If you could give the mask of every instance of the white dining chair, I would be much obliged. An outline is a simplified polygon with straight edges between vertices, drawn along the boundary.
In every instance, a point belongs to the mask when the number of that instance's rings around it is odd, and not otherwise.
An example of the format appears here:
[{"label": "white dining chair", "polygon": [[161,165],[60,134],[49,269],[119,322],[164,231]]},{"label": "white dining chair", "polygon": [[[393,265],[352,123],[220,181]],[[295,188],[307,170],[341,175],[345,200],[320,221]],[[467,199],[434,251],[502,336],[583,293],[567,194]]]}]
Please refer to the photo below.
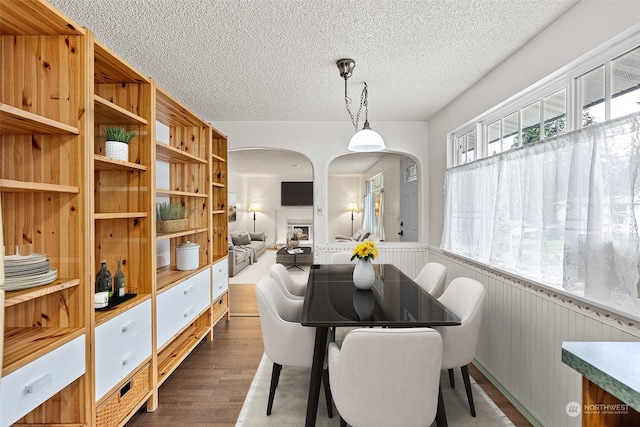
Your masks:
[{"label": "white dining chair", "polygon": [[348,264],[353,262],[356,260],[352,261],[351,258],[354,252],[350,251],[339,251],[341,252],[336,252],[331,254],[329,263],[332,264]]},{"label": "white dining chair", "polygon": [[442,352],[442,339],[438,332],[429,328],[362,328],[348,332],[341,346],[334,342],[330,343],[328,351],[330,384],[335,404],[341,418],[341,426],[348,424],[354,427],[429,426],[436,417],[438,401]]},{"label": "white dining chair", "polygon": [[447,369],[451,387],[455,387],[453,369],[460,367],[472,417],[476,416],[468,369],[468,364],[470,364],[475,356],[484,304],[485,288],[481,283],[473,279],[465,277],[460,277],[453,280],[438,299],[441,303],[461,319],[461,324],[457,326],[448,326],[436,327],[443,339],[443,348],[442,369]]},{"label": "white dining chair", "polygon": [[[267,407],[267,415],[271,415],[276,389],[278,385],[281,369],[285,366],[311,368],[313,357],[315,341],[316,328],[301,326],[300,321],[303,300],[294,300],[286,297],[281,291],[274,279],[268,277],[259,280],[255,288],[264,347],[266,355],[273,363],[270,388]],[[329,418],[333,416],[332,401],[327,368],[323,372],[323,380]]]},{"label": "white dining chair", "polygon": [[303,299],[306,291],[306,281],[303,283],[297,281],[293,279],[286,268],[281,263],[275,263],[270,268],[270,277],[274,279],[280,287],[284,294],[291,299]]},{"label": "white dining chair", "polygon": [[444,290],[445,286],[447,272],[447,268],[442,264],[434,262],[426,263],[414,280],[418,285],[435,298],[440,297]]}]

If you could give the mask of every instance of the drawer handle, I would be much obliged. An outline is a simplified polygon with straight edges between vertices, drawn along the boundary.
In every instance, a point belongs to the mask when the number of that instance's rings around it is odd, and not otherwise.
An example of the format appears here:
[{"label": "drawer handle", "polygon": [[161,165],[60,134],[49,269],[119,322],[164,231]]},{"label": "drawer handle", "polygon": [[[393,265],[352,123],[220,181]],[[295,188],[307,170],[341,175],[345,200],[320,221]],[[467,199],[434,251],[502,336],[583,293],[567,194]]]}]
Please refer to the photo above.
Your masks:
[{"label": "drawer handle", "polygon": [[123,367],[129,365],[130,362],[135,359],[135,353],[129,353],[122,361],[122,365]]},{"label": "drawer handle", "polygon": [[123,334],[131,331],[135,329],[136,326],[136,322],[132,321],[127,323],[122,326],[121,331]]},{"label": "drawer handle", "polygon": [[52,383],[52,377],[50,374],[46,374],[37,379],[25,387],[25,394],[35,394],[49,384]]},{"label": "drawer handle", "polygon": [[183,293],[185,295],[189,294],[193,292],[193,286],[190,286],[184,290]]},{"label": "drawer handle", "polygon": [[192,314],[193,312],[194,307],[192,306],[191,306],[183,313],[184,318],[186,318]]}]

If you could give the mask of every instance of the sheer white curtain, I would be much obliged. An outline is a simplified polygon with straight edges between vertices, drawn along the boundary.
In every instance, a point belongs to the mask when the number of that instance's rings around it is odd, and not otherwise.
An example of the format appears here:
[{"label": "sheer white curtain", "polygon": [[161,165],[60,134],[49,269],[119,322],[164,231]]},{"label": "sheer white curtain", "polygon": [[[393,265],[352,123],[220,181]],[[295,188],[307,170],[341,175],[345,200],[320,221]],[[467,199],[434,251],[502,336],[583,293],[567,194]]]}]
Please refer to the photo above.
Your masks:
[{"label": "sheer white curtain", "polygon": [[639,249],[638,220],[640,216],[640,184],[638,175],[640,164],[640,115],[633,115],[595,125],[538,143],[447,170],[446,176],[445,217],[441,248],[542,283],[563,288],[596,301],[640,315],[639,284]]}]

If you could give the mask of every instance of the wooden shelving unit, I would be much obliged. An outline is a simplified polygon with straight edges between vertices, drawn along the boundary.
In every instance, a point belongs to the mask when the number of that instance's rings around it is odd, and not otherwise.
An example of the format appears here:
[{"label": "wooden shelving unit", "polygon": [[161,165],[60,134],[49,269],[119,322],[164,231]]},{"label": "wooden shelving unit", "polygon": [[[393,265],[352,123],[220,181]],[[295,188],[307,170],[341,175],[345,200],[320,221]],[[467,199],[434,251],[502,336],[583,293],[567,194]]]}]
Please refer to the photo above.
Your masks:
[{"label": "wooden shelving unit", "polygon": [[[0,425],[111,427],[123,425],[142,405],[153,411],[158,407],[158,389],[202,339],[212,339],[211,327],[228,313],[227,272],[227,139],[94,37],[90,30],[81,28],[43,0],[0,0],[0,177],[0,246],[31,245],[35,253],[46,253],[58,276],[51,284],[15,291],[0,291],[1,323],[2,383]],[[114,275],[118,259],[122,260],[128,298],[105,309],[94,309],[95,275],[103,259]],[[186,230],[170,233],[156,233],[155,202],[164,200],[184,204],[191,212]],[[130,143],[127,162],[106,157],[104,129],[108,126],[120,126],[137,133]],[[186,240],[199,244],[199,268],[189,271],[176,270],[175,247]],[[34,381],[28,388],[39,392],[38,401],[23,402],[25,382]],[[157,122],[168,128],[169,139],[157,142]]]},{"label": "wooden shelving unit", "polygon": [[[158,327],[156,385],[160,386],[202,339],[212,336],[212,249],[211,186],[211,127],[164,91],[156,88],[156,122],[167,130],[165,140],[155,142],[155,161],[166,166],[156,168],[167,173],[156,175],[156,202],[180,203],[190,211],[188,229],[176,232],[156,234],[156,250],[164,255],[157,258],[166,260],[165,265],[158,265],[156,271],[156,286],[159,315],[183,310],[182,304],[198,307],[184,310],[184,316],[177,325],[159,322]],[[175,264],[176,246],[186,241],[194,242],[199,245],[199,268],[191,271],[178,271]],[[208,298],[207,306],[194,302],[196,292],[200,292],[201,298]],[[179,297],[172,296],[177,291]]]},{"label": "wooden shelving unit", "polygon": [[[122,325],[138,323],[152,325],[152,304],[140,306],[154,297],[153,274],[154,264],[152,243],[153,239],[153,168],[152,149],[154,144],[153,111],[153,82],[88,33],[93,53],[93,91],[91,99],[93,106],[93,151],[90,157],[93,173],[90,180],[93,212],[91,238],[93,251],[90,264],[92,275],[99,270],[101,261],[105,259],[113,277],[116,271],[118,259],[122,261],[126,294],[137,296],[120,303],[114,299],[113,306],[106,311],[96,311],[93,318],[95,349],[92,359],[95,378],[93,390],[96,420],[110,419],[116,425],[124,423],[127,417],[119,420],[104,416],[103,413],[127,414],[144,404],[155,391],[150,380],[147,387],[137,390],[137,398],[117,399],[110,397],[121,395],[121,387],[127,384],[144,366],[153,361],[152,329],[140,327],[127,335],[118,330]],[[136,133],[129,144],[129,161],[111,159],[105,155],[104,129],[108,126],[119,126]],[[135,341],[149,343],[136,352],[137,357],[129,361],[127,354]],[[107,360],[122,357],[127,368],[115,367]],[[115,412],[113,406],[119,406]]]},{"label": "wooden shelving unit", "polygon": [[[88,154],[85,149],[85,141],[90,131],[87,115],[77,113],[84,110],[88,87],[88,45],[85,31],[45,2],[0,0],[0,61],[3,73],[0,82],[0,191],[4,240],[0,246],[31,245],[34,252],[46,254],[57,274],[57,280],[50,284],[17,291],[6,291],[4,303],[4,338],[0,424],[46,424],[85,425],[91,414],[91,398],[85,393],[92,378],[88,373],[89,355],[85,350],[89,334],[89,299],[92,295],[87,286],[87,267],[88,191],[86,179]],[[12,389],[33,371],[33,366],[42,366],[28,400],[23,393]],[[74,364],[73,371],[57,370],[59,358],[66,358]]]}]

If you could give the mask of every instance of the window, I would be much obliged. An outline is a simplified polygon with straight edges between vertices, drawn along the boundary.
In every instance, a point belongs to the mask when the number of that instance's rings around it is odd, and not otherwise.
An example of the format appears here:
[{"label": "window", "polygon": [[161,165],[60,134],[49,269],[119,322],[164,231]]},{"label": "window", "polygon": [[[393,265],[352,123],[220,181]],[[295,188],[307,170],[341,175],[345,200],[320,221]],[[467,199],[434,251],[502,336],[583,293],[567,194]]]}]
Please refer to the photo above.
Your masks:
[{"label": "window", "polygon": [[462,164],[476,160],[475,145],[476,147],[476,131],[474,130],[461,135],[457,141],[457,146],[459,159],[459,163]]},{"label": "window", "polygon": [[612,95],[611,96],[611,118],[617,118],[635,111],[640,111],[640,48],[636,48],[630,52],[619,57],[613,60],[611,64]]},{"label": "window", "polygon": [[365,182],[365,192],[363,212],[363,228],[371,232],[371,234],[380,238],[380,240],[384,240],[383,217],[384,210],[383,195],[384,182],[383,173],[379,173]]},{"label": "window", "polygon": [[[631,36],[613,42],[568,66],[551,77],[465,124],[449,135],[450,148],[449,167],[446,177],[445,218],[441,248],[516,275],[567,291],[626,314],[640,315],[640,177],[640,29]],[[471,128],[478,130],[473,146],[475,156],[471,160],[468,155],[468,135]]]},{"label": "window", "polygon": [[[457,166],[482,158],[481,153],[491,156],[510,150],[533,144],[569,131],[585,127],[640,111],[640,47],[633,48],[618,55],[612,52],[610,60],[588,68],[584,71],[567,71],[552,84],[541,84],[541,89],[533,87],[529,93],[523,93],[501,106],[497,106],[471,123],[465,124],[450,134],[454,154],[449,166]],[[572,106],[572,121],[568,116],[568,105]],[[640,35],[634,35],[636,43],[640,40]],[[628,46],[632,41],[627,41],[623,46]],[[483,130],[476,135],[476,128]],[[569,100],[567,94],[573,94]]]}]

